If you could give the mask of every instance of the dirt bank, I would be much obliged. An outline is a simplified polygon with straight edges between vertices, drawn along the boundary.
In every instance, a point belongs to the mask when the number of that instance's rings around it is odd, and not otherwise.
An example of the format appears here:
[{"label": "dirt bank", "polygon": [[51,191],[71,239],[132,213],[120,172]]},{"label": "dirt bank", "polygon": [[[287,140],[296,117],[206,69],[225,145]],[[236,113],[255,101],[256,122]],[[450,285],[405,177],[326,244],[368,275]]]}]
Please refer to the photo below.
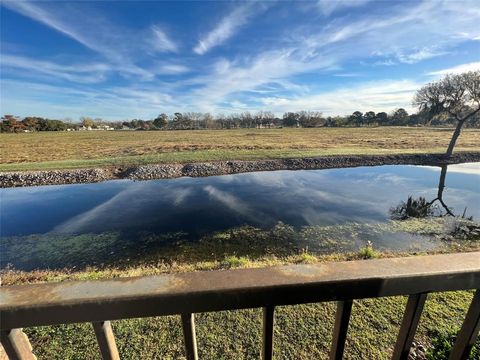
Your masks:
[{"label": "dirt bank", "polygon": [[447,162],[442,154],[367,155],[349,156],[329,156],[310,158],[277,159],[248,161],[236,160],[228,161],[170,164],[146,165],[127,167],[62,170],[11,172],[0,172],[0,188],[12,187],[99,182],[107,180],[120,179],[142,180],[176,178],[184,176],[199,177],[240,173],[262,171],[313,169],[322,169],[363,166],[396,165],[438,165],[480,161],[480,152],[465,152],[454,154]]}]

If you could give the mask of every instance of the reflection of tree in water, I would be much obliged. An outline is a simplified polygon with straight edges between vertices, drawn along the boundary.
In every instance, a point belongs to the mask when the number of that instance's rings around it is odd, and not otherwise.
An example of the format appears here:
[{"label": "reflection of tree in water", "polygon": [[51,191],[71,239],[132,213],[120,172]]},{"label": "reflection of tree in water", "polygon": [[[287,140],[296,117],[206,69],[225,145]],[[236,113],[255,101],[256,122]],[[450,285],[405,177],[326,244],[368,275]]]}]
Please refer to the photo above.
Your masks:
[{"label": "reflection of tree in water", "polygon": [[[395,207],[391,208],[390,212],[392,219],[399,220],[404,220],[410,218],[421,218],[431,216],[445,216],[443,215],[455,216],[452,209],[447,206],[443,198],[443,195],[445,187],[445,182],[447,171],[447,165],[442,165],[438,186],[437,195],[433,200],[429,201],[425,198],[421,196],[417,198],[410,196],[408,197],[407,201],[403,201]],[[465,219],[466,208],[461,217]],[[445,214],[442,212],[441,207],[445,210]],[[440,204],[441,208],[437,206],[437,203]]]},{"label": "reflection of tree in water", "polygon": [[407,220],[413,218],[442,217],[447,216],[451,219],[444,223],[446,227],[446,233],[441,237],[445,240],[463,239],[464,240],[480,240],[480,224],[474,221],[472,216],[466,218],[466,207],[460,216],[454,214],[453,209],[448,207],[443,198],[445,186],[445,182],[447,171],[447,165],[442,165],[438,186],[437,195],[433,200],[428,201],[423,197],[414,198],[413,196],[409,196],[406,202],[402,201],[397,206],[390,209],[390,215],[393,220]]},{"label": "reflection of tree in water", "polygon": [[437,197],[428,203],[428,207],[432,207],[436,201],[438,201],[444,209],[448,215],[453,216],[455,216],[451,210],[445,203],[443,199],[443,194],[445,187],[445,182],[447,171],[447,165],[442,165],[441,168],[441,172],[438,186]]}]

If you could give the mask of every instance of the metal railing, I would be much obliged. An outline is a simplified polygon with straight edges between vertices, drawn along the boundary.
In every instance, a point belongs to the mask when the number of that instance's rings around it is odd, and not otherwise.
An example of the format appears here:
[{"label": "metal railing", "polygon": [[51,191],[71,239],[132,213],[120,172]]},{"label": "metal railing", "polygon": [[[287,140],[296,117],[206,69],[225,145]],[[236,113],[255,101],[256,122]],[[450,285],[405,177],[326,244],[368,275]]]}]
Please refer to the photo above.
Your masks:
[{"label": "metal railing", "polygon": [[393,354],[393,359],[406,359],[414,337],[428,293],[472,289],[476,291],[451,353],[450,359],[466,359],[478,335],[480,324],[480,252],[343,262],[322,263],[310,265],[293,265],[265,268],[187,273],[93,281],[77,281],[26,285],[6,286],[0,288],[0,318],[1,342],[10,359],[35,359],[30,344],[22,329],[26,327],[83,322],[91,322],[98,341],[100,351],[104,359],[120,359],[109,320],[179,314],[181,318],[187,359],[198,359],[195,332],[194,313],[251,308],[263,308],[263,345],[260,357],[271,360],[273,351],[274,312],[276,306],[331,301],[337,301],[337,308],[330,359],[342,359],[353,301],[357,299],[404,295],[409,296]]}]

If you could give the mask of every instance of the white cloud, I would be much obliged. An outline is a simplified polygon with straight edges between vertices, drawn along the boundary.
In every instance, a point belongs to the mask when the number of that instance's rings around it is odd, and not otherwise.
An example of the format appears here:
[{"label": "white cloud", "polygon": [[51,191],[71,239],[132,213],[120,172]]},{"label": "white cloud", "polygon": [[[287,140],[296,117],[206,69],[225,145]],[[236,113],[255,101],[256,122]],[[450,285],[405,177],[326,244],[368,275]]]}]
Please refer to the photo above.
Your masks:
[{"label": "white cloud", "polygon": [[448,48],[466,40],[458,35],[460,30],[468,34],[478,32],[478,23],[480,19],[480,12],[469,11],[475,2],[468,1],[462,6],[452,2],[423,1],[407,7],[399,5],[386,8],[381,14],[374,12],[365,13],[358,16],[347,16],[335,19],[329,23],[323,24],[317,32],[307,27],[303,38],[304,44],[317,51],[325,51],[334,52],[345,57],[363,57],[367,58],[372,54],[378,53],[398,55],[400,61],[411,63],[447,53]]},{"label": "white cloud", "polygon": [[389,112],[398,107],[402,107],[409,111],[413,110],[411,103],[414,93],[422,84],[409,80],[393,80],[391,81],[385,81],[371,82],[353,86],[338,89],[331,91],[318,93],[314,95],[297,97],[293,98],[268,97],[259,99],[266,107],[277,113],[281,113],[286,111],[303,110],[310,110],[321,111],[326,115],[335,115],[350,114],[355,111],[362,111]]},{"label": "white cloud", "polygon": [[160,66],[157,72],[159,74],[181,74],[186,73],[190,71],[190,68],[186,66],[177,64],[166,64]]},{"label": "white cloud", "polygon": [[136,118],[152,118],[162,112],[176,112],[183,105],[177,99],[158,89],[166,87],[164,83],[139,87],[114,87],[99,89],[80,87],[70,87],[7,79],[2,79],[0,87],[2,95],[2,112],[28,116],[32,115],[53,118],[69,117],[74,119],[82,116],[101,117],[107,120],[120,120]]},{"label": "white cloud", "polygon": [[177,52],[178,50],[178,46],[167,36],[165,32],[156,25],[151,27],[152,32],[154,36],[154,37],[152,41],[152,45],[155,50],[159,52]]},{"label": "white cloud", "polygon": [[65,21],[58,18],[51,12],[43,8],[38,4],[31,3],[27,1],[6,1],[1,4],[8,8],[34,20],[58,31],[91,49],[96,50],[98,47],[82,34],[67,26]]},{"label": "white cloud", "polygon": [[[18,56],[4,59],[2,65],[7,64],[10,84],[15,91],[5,90],[2,95],[2,105],[20,115],[26,113],[52,116],[81,116],[87,109],[96,115],[114,119],[153,116],[160,112],[193,111],[231,112],[237,110],[253,110],[269,105],[276,113],[288,110],[320,110],[327,114],[342,114],[357,110],[389,111],[400,106],[410,109],[411,94],[421,83],[413,80],[379,81],[319,93],[311,90],[326,85],[322,83],[324,74],[353,78],[359,72],[369,80],[382,76],[369,71],[368,65],[377,64],[402,66],[456,51],[455,46],[478,36],[479,11],[475,9],[475,3],[466,1],[464,6],[449,2],[423,1],[407,7],[395,4],[382,7],[382,13],[373,5],[370,12],[353,12],[347,15],[321,21],[306,18],[301,24],[282,27],[277,37],[254,48],[241,46],[225,59],[188,57],[181,58],[180,45],[170,39],[160,25],[148,26],[142,31],[126,29],[96,13],[91,12],[85,2],[70,3],[60,2],[1,2],[6,6],[45,25],[71,38],[97,53],[90,63],[66,63],[64,55],[59,57],[60,61],[30,59]],[[224,18],[199,41],[194,51],[202,55],[230,39],[257,14],[270,6],[257,3],[243,3]],[[92,88],[76,86],[72,90],[49,84],[52,77],[84,84],[98,82],[118,73],[129,81],[117,87],[106,84]],[[18,79],[13,85],[10,77],[23,78],[18,71],[31,72],[39,82],[27,90]],[[326,3],[331,13],[361,5],[366,1],[360,0],[357,4],[350,1]],[[427,75],[435,75],[478,68],[478,62],[432,72]],[[172,80],[167,76],[160,82],[161,75],[172,75],[183,74]],[[161,59],[155,52],[173,52]],[[344,67],[348,64],[357,64],[354,70]],[[387,88],[396,84],[395,90]],[[418,73],[424,79],[425,73]]]},{"label": "white cloud", "polygon": [[478,32],[459,32],[453,36],[456,36],[461,39],[468,40],[480,41],[480,32],[476,31]]},{"label": "white cloud", "polygon": [[448,54],[448,52],[439,50],[432,48],[425,47],[421,49],[415,50],[409,53],[399,52],[396,55],[397,59],[401,62],[409,64],[412,64],[423,60]]},{"label": "white cloud", "polygon": [[[105,31],[106,24],[96,16],[88,16],[92,14],[82,13],[82,10],[64,6],[65,3],[58,2],[53,6],[47,6],[39,2],[19,1],[5,1],[3,5],[21,14],[60,32],[90,49],[103,54],[110,58],[119,58],[120,52],[113,42],[108,47],[106,39],[118,35],[118,30],[112,33],[111,31]],[[81,13],[83,19],[78,19]]]},{"label": "white cloud", "polygon": [[154,78],[153,74],[135,64],[134,59],[151,48],[150,39],[144,32],[135,32],[119,27],[97,13],[90,12],[83,2],[74,3],[58,2],[51,3],[34,1],[4,1],[1,5],[55,30],[81,44],[87,48],[103,56],[115,65],[118,72],[126,76],[133,76],[137,79],[150,80]]},{"label": "white cloud", "polygon": [[322,56],[312,57],[291,49],[287,49],[279,51],[268,51],[262,53],[246,64],[231,63],[223,60],[214,65],[211,73],[190,80],[201,87],[189,93],[190,103],[202,111],[217,111],[220,103],[225,101],[228,96],[232,96],[241,92],[249,92],[267,86],[275,86],[279,88],[286,88],[293,90],[300,88],[285,79],[291,76],[316,70],[327,69],[335,63],[334,57],[328,59]]},{"label": "white cloud", "polygon": [[372,63],[372,65],[381,65],[385,66],[398,65],[399,63],[410,64],[414,64],[421,61],[435,57],[442,56],[451,53],[440,49],[434,46],[427,46],[422,48],[395,49],[387,52],[383,51],[374,51],[372,56],[376,58],[380,56],[381,60],[377,60]]},{"label": "white cloud", "polygon": [[102,63],[76,64],[64,65],[42,60],[34,60],[29,58],[13,55],[3,54],[0,58],[0,63],[3,68],[10,68],[22,70],[19,75],[25,74],[25,69],[29,77],[31,77],[32,73],[36,73],[59,79],[67,80],[80,83],[97,83],[105,80],[106,73],[111,71],[111,68],[107,65]]},{"label": "white cloud", "polygon": [[364,76],[362,74],[358,73],[337,73],[339,74],[334,74],[334,76],[339,77],[352,78]]},{"label": "white cloud", "polygon": [[326,16],[328,16],[335,12],[349,8],[362,7],[373,0],[318,0],[318,6],[321,12]]},{"label": "white cloud", "polygon": [[249,19],[258,13],[259,11],[264,9],[263,5],[257,3],[251,2],[238,7],[220,21],[220,23],[212,30],[198,41],[198,44],[194,47],[193,51],[199,55],[203,55],[213,48],[222,44],[236,33],[243,26],[248,23]]},{"label": "white cloud", "polygon": [[480,71],[480,62],[470,62],[472,63],[468,63],[455,66],[450,68],[429,72],[428,75],[439,76],[449,74],[459,74],[464,72],[473,71]]}]

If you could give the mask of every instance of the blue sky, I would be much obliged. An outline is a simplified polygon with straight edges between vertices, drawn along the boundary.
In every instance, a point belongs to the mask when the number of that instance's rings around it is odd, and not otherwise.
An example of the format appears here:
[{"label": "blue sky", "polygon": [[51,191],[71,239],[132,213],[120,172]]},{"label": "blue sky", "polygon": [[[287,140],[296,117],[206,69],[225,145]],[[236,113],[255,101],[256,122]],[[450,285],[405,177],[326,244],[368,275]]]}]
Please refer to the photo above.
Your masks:
[{"label": "blue sky", "polygon": [[280,115],[285,111],[310,110],[322,111],[325,115],[348,114],[354,111],[390,111],[401,106],[412,112],[411,99],[416,88],[447,73],[480,69],[480,3],[476,1],[402,1],[344,0],[243,2],[229,1],[192,2],[140,1],[133,2],[93,1],[7,1],[1,0],[1,114],[32,115],[77,120],[81,115],[116,120],[137,118],[150,119],[162,112],[196,111],[228,114],[243,111],[270,110]]}]

